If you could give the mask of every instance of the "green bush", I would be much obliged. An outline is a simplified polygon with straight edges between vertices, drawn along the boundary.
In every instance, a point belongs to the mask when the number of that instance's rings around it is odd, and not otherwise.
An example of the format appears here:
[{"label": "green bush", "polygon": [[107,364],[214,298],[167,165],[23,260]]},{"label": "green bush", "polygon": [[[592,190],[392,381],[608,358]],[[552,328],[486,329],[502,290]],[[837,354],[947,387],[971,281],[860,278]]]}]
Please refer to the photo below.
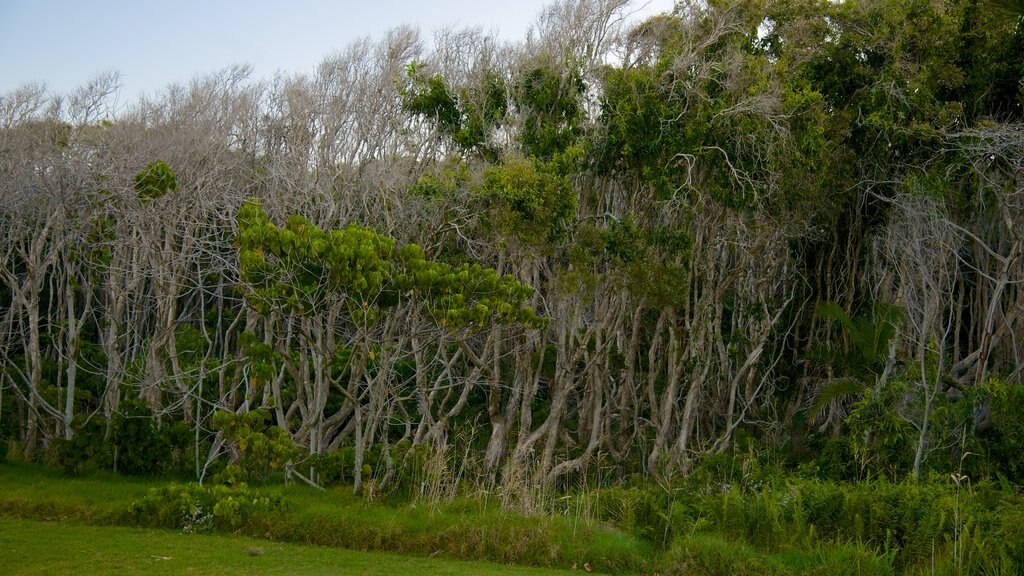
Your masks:
[{"label": "green bush", "polygon": [[99,416],[85,417],[77,416],[72,425],[74,433],[71,439],[57,439],[53,446],[53,457],[55,464],[69,474],[79,475],[98,470],[113,470],[122,474],[151,476],[166,473],[189,473],[194,449],[189,426],[182,422],[160,426],[145,402],[135,399],[122,400],[118,412],[109,421]]},{"label": "green bush", "polygon": [[[863,563],[865,573],[885,573],[888,569],[911,572],[925,566],[949,567],[947,573],[1017,574],[1024,569],[1024,499],[1008,484],[982,482],[972,486],[968,478],[933,475],[919,481],[842,483],[817,479],[779,478],[752,490],[731,471],[726,482],[705,471],[698,481],[692,478],[658,486],[610,487],[585,496],[598,504],[594,508],[597,519],[614,525],[657,546],[666,547],[669,566],[687,566],[694,574],[743,573],[773,573],[790,560],[764,564],[764,555],[799,554],[795,562],[807,569],[830,565],[840,572],[850,573],[841,558]],[[726,542],[758,552],[720,557]],[[839,555],[840,543],[849,543],[849,549]],[[813,552],[821,557],[817,564]]]},{"label": "green bush", "polygon": [[132,504],[130,514],[135,525],[181,529],[185,532],[201,532],[213,529],[236,530],[246,525],[262,515],[285,510],[284,498],[278,494],[255,493],[244,484],[233,486],[171,483],[167,486],[153,489],[140,501]]},{"label": "green bush", "polygon": [[222,411],[216,412],[213,417],[213,426],[222,432],[225,439],[235,451],[238,458],[215,479],[221,483],[235,483],[239,481],[254,482],[265,482],[270,472],[284,470],[289,462],[295,459],[299,452],[287,431],[271,424],[272,420],[268,410],[255,410],[238,414]]},{"label": "green bush", "polygon": [[819,478],[836,481],[851,481],[857,479],[859,475],[859,468],[854,447],[847,438],[834,438],[827,441],[815,461]]},{"label": "green bush", "polygon": [[166,429],[162,430],[157,426],[157,422],[149,408],[141,402],[131,401],[115,419],[115,431],[113,436],[114,454],[114,470],[131,475],[154,475],[161,472],[165,463],[169,461],[172,449],[170,438],[166,433]]},{"label": "green bush", "polygon": [[[390,456],[392,475],[386,488],[391,496],[410,496],[420,489],[423,482],[428,480],[427,466],[434,454],[432,448],[424,445],[412,446],[410,441],[406,440],[394,445],[377,444],[368,448],[363,455],[362,473],[363,479],[381,478],[386,474],[387,462],[386,456]],[[318,483],[323,486],[339,486],[350,485],[354,481],[355,461],[355,447],[345,446],[328,453],[313,455],[306,459],[302,465],[316,469]]]},{"label": "green bush", "polygon": [[973,404],[977,422],[981,430],[977,433],[992,473],[1004,475],[1011,483],[1024,486],[1024,385],[1012,385],[993,379],[986,383],[982,392],[978,394]]},{"label": "green bush", "polygon": [[71,439],[60,438],[54,442],[54,459],[56,464],[68,474],[79,475],[99,469],[111,469],[113,465],[113,445],[105,440],[107,425],[106,419],[98,417],[88,418],[77,416],[72,424],[74,434]]}]

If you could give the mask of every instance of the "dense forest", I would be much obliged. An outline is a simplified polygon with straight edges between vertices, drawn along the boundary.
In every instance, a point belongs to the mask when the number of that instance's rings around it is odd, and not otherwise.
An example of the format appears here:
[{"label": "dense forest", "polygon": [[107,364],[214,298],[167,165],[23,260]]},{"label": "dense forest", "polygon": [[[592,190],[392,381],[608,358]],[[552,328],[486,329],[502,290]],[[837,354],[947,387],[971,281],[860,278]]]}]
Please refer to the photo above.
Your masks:
[{"label": "dense forest", "polygon": [[628,0],[559,0],[544,10],[523,42],[504,43],[480,29],[443,29],[429,36],[409,27],[357,42],[324,59],[314,74],[254,78],[248,66],[233,67],[118,105],[118,76],[107,73],[67,95],[29,84],[0,99],[0,437],[12,457],[56,463],[72,471],[106,467],[127,474],[258,475],[281,469],[313,483],[385,490],[414,482],[454,494],[462,483],[531,490],[683,477],[723,452],[767,452],[792,469],[837,480],[918,478],[932,472],[1024,484],[1024,24],[1013,3],[978,0],[718,0],[678,2],[673,12],[635,23]]}]

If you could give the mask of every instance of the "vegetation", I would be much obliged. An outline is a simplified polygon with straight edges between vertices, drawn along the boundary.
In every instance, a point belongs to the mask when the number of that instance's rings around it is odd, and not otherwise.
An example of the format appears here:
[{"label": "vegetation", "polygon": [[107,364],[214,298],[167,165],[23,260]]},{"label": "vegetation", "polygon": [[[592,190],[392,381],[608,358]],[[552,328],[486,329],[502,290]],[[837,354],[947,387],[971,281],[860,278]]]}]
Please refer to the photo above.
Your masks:
[{"label": "vegetation", "polygon": [[289,544],[268,542],[240,536],[208,535],[182,535],[167,531],[87,526],[68,522],[43,522],[0,517],[0,535],[6,544],[1,556],[5,570],[28,576],[69,573],[177,575],[182,573],[210,575],[263,574],[338,574],[339,570],[366,575],[407,574],[455,575],[469,573],[485,575],[520,574],[542,576],[556,571],[475,562],[471,563]]},{"label": "vegetation", "polygon": [[1019,573],[1024,541],[1020,520],[1024,512],[1024,498],[1008,487],[987,483],[972,485],[964,478],[930,478],[919,481],[842,483],[813,477],[782,476],[777,466],[748,452],[709,462],[689,478],[672,484],[621,486],[579,492],[549,501],[545,513],[525,516],[502,509],[499,500],[483,494],[441,503],[387,497],[374,502],[339,489],[324,493],[305,486],[201,485],[132,480],[105,475],[69,479],[56,472],[25,465],[5,465],[1,479],[3,523],[15,518],[104,526],[123,526],[172,529],[185,534],[222,533],[251,536],[268,541],[258,547],[287,542],[345,548],[561,568],[587,565],[599,572],[683,574],[910,574]]},{"label": "vegetation", "polygon": [[[326,59],[313,76],[255,80],[244,67],[231,68],[112,112],[117,76],[103,76],[66,99],[31,84],[0,99],[0,458],[48,463],[85,478],[96,472],[175,478],[178,512],[201,502],[219,529],[250,525],[267,515],[301,533],[285,502],[248,492],[236,519],[234,493],[285,481],[440,509],[468,498],[505,511],[549,517],[568,501],[659,550],[657,569],[697,565],[740,573],[857,566],[869,571],[968,570],[1019,573],[1018,492],[1024,484],[1024,243],[1024,29],[1017,3],[982,0],[717,0],[678,3],[673,12],[631,25],[627,0],[559,0],[542,12],[526,42],[506,45],[480,31],[443,31],[428,45],[415,29],[401,28]],[[154,499],[141,498],[136,521],[181,527]]]}]

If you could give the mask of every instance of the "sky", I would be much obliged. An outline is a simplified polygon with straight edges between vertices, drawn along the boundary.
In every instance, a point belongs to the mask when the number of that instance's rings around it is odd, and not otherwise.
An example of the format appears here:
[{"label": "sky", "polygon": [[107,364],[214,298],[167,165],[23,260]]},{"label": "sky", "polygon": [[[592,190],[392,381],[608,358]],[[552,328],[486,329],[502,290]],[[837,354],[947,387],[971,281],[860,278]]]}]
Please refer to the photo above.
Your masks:
[{"label": "sky", "polygon": [[[154,94],[173,82],[181,82],[236,64],[252,64],[256,78],[270,78],[278,71],[312,73],[324,57],[341,50],[359,37],[378,37],[391,28],[406,24],[417,26],[426,34],[446,26],[481,26],[507,40],[521,40],[547,0],[276,0],[0,0],[0,96],[30,82],[43,82],[52,93],[68,93],[99,74],[114,71],[121,73],[121,95],[130,99],[142,94]],[[670,11],[673,0],[633,0],[639,16]]]}]

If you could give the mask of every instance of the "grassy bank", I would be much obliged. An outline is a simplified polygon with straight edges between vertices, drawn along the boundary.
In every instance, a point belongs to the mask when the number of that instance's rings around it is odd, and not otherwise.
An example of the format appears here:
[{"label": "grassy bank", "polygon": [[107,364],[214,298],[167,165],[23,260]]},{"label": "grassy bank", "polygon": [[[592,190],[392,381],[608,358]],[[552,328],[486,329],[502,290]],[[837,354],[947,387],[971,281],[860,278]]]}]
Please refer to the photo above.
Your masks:
[{"label": "grassy bank", "polygon": [[71,574],[110,575],[137,574],[177,576],[182,574],[205,575],[272,575],[277,574],[330,575],[343,574],[379,575],[406,574],[457,575],[461,574],[494,575],[516,574],[541,576],[566,572],[477,562],[466,562],[280,543],[273,543],[248,537],[212,534],[186,534],[165,530],[91,526],[65,521],[44,522],[0,516],[0,563],[5,573],[32,576]]},{"label": "grassy bank", "polygon": [[696,476],[675,484],[607,487],[552,499],[545,512],[527,516],[510,512],[484,497],[464,497],[442,503],[372,502],[345,489],[315,490],[306,486],[235,487],[126,479],[110,475],[71,477],[43,468],[10,462],[0,466],[0,513],[10,519],[53,520],[98,526],[127,526],[256,537],[268,544],[286,542],[360,551],[384,551],[421,557],[490,561],[508,565],[566,568],[576,565],[607,573],[729,575],[845,574],[862,576],[904,574],[1023,574],[1024,566],[1024,500],[1011,486],[985,482],[973,485],[936,478],[915,482],[841,483],[787,476],[749,477],[727,485]]},{"label": "grassy bank", "polygon": [[[166,481],[125,479],[108,474],[69,478],[54,470],[17,463],[0,464],[0,515],[25,519],[74,521],[87,524],[164,528],[195,532],[228,532],[276,542],[289,542],[364,551],[384,551],[421,556],[466,560],[488,560],[508,564],[554,567],[589,564],[594,570],[609,572],[639,572],[645,569],[655,548],[641,539],[600,523],[559,516],[528,517],[503,511],[495,504],[465,498],[438,506],[372,504],[344,489],[320,491],[304,486],[249,488],[203,487]],[[265,499],[275,505],[253,508],[252,501]]]}]

